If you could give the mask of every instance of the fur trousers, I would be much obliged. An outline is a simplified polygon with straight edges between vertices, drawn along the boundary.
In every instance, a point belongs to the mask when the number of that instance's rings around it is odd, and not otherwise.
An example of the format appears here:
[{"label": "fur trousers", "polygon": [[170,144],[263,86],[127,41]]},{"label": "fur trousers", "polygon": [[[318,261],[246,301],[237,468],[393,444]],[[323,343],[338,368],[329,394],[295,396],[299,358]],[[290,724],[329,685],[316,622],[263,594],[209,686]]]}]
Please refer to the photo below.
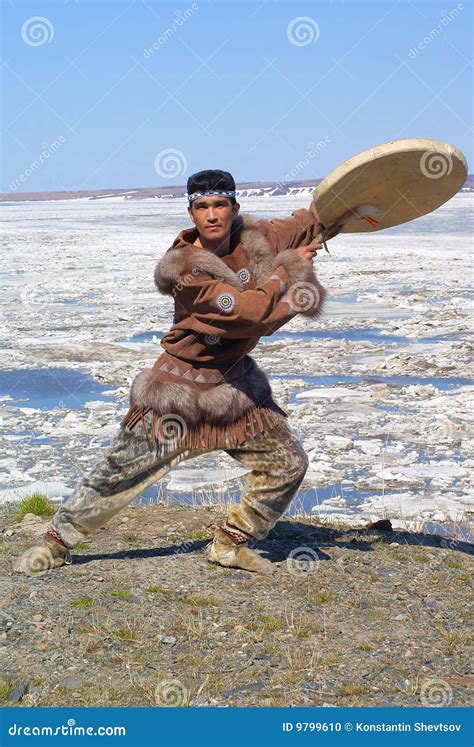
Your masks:
[{"label": "fur trousers", "polygon": [[[179,447],[174,450],[164,449],[162,444],[150,441],[146,432],[151,428],[152,412],[147,412],[144,423],[138,422],[132,430],[121,427],[112,444],[66,502],[61,505],[52,520],[52,525],[67,547],[72,548],[100,528],[147,488],[156,483],[180,462],[214,450],[210,448],[195,449]],[[308,466],[308,458],[301,444],[289,427],[284,416],[278,415],[279,422],[270,430],[261,433],[248,431],[246,440],[235,448],[222,449],[249,470],[240,503],[229,504],[226,522],[249,539],[263,539],[286,510],[304,477]]]}]

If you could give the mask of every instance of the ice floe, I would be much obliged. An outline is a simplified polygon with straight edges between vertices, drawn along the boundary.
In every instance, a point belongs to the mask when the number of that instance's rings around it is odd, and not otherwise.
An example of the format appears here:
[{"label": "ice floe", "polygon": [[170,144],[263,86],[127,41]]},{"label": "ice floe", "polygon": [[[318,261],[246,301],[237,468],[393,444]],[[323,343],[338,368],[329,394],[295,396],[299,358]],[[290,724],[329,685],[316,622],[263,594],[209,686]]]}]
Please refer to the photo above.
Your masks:
[{"label": "ice floe", "polygon": [[[309,467],[300,491],[307,510],[348,517],[355,522],[384,515],[413,520],[453,521],[472,512],[472,443],[474,396],[471,378],[472,357],[469,341],[472,330],[471,238],[468,220],[473,196],[461,192],[431,215],[379,234],[341,235],[330,241],[331,256],[319,253],[314,268],[329,293],[324,314],[315,321],[297,316],[274,336],[265,336],[251,354],[269,375],[276,401],[289,413],[289,423],[309,454]],[[153,268],[182,228],[189,225],[184,199],[134,201],[112,196],[104,199],[2,205],[4,251],[0,258],[0,311],[2,315],[0,376],[1,426],[0,469],[0,500],[16,500],[39,484],[56,486],[55,500],[67,497],[113,439],[128,404],[129,385],[136,374],[160,355],[159,341],[172,322],[172,300],[157,293],[153,280]],[[246,472],[223,452],[217,463],[204,461],[171,472],[163,492],[181,497],[193,487],[206,492],[216,486],[220,495],[242,482]],[[310,196],[306,193],[275,197],[241,196],[241,209],[259,218],[285,217],[298,207],[307,207]]]}]

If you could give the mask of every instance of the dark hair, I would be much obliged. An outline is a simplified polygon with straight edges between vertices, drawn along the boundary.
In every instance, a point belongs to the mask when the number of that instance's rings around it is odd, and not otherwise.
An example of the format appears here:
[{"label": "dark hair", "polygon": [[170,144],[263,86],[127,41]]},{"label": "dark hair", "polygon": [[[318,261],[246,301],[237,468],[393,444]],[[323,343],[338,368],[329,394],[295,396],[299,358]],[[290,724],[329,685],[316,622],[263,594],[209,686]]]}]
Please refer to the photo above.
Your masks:
[{"label": "dark hair", "polygon": [[[200,192],[219,189],[224,190],[235,191],[235,180],[229,172],[220,170],[204,170],[191,175],[187,181],[187,193],[190,194],[196,192]],[[231,203],[236,205],[236,199],[230,196]]]}]

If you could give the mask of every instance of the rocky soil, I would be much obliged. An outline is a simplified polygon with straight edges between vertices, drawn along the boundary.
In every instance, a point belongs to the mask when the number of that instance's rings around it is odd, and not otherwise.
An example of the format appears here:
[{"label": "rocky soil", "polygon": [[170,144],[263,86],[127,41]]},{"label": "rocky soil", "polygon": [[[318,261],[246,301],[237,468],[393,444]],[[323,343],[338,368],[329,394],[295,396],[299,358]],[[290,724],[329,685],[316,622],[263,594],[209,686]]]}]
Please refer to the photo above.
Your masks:
[{"label": "rocky soil", "polygon": [[51,706],[81,705],[286,706],[469,705],[471,661],[469,607],[473,560],[473,545],[424,534],[378,529],[320,526],[310,519],[281,520],[267,539],[254,545],[275,563],[274,576],[263,576],[208,564],[202,552],[220,515],[212,508],[150,506],[130,508],[74,551],[73,564],[35,576],[14,575],[11,566],[24,549],[35,543],[49,522],[28,514],[21,524],[16,523],[7,508],[1,516],[1,637],[4,648],[4,672],[0,690],[4,704]]}]

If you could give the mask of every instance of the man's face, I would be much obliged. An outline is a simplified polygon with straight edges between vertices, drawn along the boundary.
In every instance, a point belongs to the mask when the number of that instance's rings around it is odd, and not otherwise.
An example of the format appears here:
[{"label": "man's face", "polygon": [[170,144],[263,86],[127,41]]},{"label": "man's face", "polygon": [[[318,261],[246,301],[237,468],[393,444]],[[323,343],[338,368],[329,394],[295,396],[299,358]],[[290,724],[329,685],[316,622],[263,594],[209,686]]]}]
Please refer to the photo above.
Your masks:
[{"label": "man's face", "polygon": [[190,218],[194,223],[199,233],[199,235],[209,240],[221,240],[227,238],[230,234],[232,222],[234,218],[238,213],[240,208],[239,204],[232,205],[230,198],[218,195],[197,198],[188,209],[188,213]]}]

